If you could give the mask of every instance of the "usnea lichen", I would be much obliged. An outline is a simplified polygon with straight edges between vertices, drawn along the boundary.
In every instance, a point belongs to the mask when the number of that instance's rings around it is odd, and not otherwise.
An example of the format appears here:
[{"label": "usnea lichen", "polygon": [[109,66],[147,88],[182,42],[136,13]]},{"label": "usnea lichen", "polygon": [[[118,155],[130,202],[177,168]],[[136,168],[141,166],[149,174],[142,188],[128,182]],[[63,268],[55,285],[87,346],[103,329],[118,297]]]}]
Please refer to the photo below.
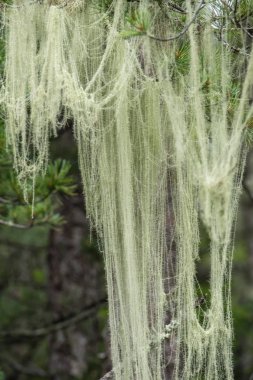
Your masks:
[{"label": "usnea lichen", "polygon": [[[2,95],[6,116],[6,130],[8,142],[13,151],[14,165],[21,183],[26,190],[46,169],[48,161],[49,137],[55,136],[68,117],[74,120],[74,133],[77,143],[87,211],[101,238],[107,277],[112,358],[116,380],[160,380],[164,378],[164,339],[176,338],[175,380],[232,380],[231,348],[232,340],[230,286],[233,241],[232,236],[244,160],[243,142],[245,126],[253,113],[246,96],[253,77],[253,58],[249,57],[248,70],[232,116],[229,107],[234,66],[230,51],[220,44],[208,22],[202,34],[195,33],[194,22],[187,28],[189,70],[177,71],[177,61],[180,54],[177,41],[159,42],[148,36],[149,27],[160,36],[173,35],[174,30],[156,4],[143,0],[130,6],[127,0],[113,1],[107,14],[101,12],[102,7],[94,6],[94,2],[70,1],[67,6],[62,0],[39,4],[23,0],[7,10],[5,15],[6,49],[5,77]],[[196,309],[197,282],[195,269],[199,246],[199,218],[209,234],[211,263],[210,284],[210,304],[200,321]],[[165,298],[165,267],[169,253],[166,240],[169,170],[173,172],[173,202],[177,248],[175,289]],[[128,9],[148,15],[153,22],[140,32],[121,37],[125,27],[129,28],[125,15]],[[171,317],[177,323],[165,326],[165,315],[168,310]],[[189,18],[193,13],[191,2],[187,1]],[[137,19],[133,28],[141,29]]]}]

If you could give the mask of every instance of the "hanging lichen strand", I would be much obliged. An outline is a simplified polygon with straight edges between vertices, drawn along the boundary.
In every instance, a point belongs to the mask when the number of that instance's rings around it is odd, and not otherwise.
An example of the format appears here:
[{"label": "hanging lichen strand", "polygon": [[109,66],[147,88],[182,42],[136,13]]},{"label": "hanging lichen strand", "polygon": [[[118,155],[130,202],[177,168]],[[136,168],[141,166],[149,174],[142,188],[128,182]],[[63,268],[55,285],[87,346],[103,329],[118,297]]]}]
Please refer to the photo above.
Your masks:
[{"label": "hanging lichen strand", "polygon": [[[6,15],[7,28],[6,47],[5,83],[4,94],[6,109],[7,142],[12,146],[14,159],[14,166],[18,173],[18,177],[26,193],[30,184],[34,182],[36,175],[44,172],[47,166],[49,138],[53,135],[57,136],[57,129],[63,124],[67,116],[68,107],[66,99],[69,95],[66,91],[68,84],[68,73],[71,73],[71,86],[78,77],[75,72],[75,65],[71,57],[66,50],[69,42],[67,34],[67,23],[66,12],[62,11],[55,7],[47,7],[37,4],[32,5],[28,2],[18,2],[19,6],[13,8]],[[64,105],[65,114],[61,114]]]},{"label": "hanging lichen strand", "polygon": [[[233,231],[245,157],[245,146],[243,149],[243,141],[246,125],[252,115],[252,109],[249,105],[248,90],[252,84],[253,74],[253,55],[249,57],[248,70],[242,87],[232,79],[238,62],[232,62],[231,53],[218,43],[214,38],[211,28],[207,25],[201,36],[195,34],[193,25],[189,28],[190,54],[190,62],[189,73],[174,83],[168,73],[168,80],[163,83],[162,98],[165,104],[173,136],[173,152],[172,159],[174,163],[176,176],[174,193],[175,219],[177,238],[177,304],[174,317],[178,323],[176,370],[174,379],[214,380],[233,379],[232,362],[232,334],[230,288],[233,244]],[[202,222],[210,239],[210,299],[203,308],[199,308],[196,301],[199,295],[195,264],[199,257],[199,218]],[[241,93],[241,96],[233,97],[235,91]]]},{"label": "hanging lichen strand", "polygon": [[[252,113],[247,97],[253,76],[253,57],[249,57],[248,70],[242,86],[233,81],[234,72],[240,67],[239,61],[232,64],[231,52],[215,38],[215,32],[208,22],[208,10],[202,23],[202,32],[197,34],[193,21],[197,13],[187,0],[188,24],[182,40],[160,41],[177,34],[178,30],[168,15],[164,15],[157,2],[144,0],[137,2],[122,0],[112,1],[105,11],[105,2],[73,0],[67,3],[63,0],[38,2],[16,1],[5,13],[6,47],[5,79],[2,94],[6,112],[6,130],[8,142],[13,151],[14,163],[20,182],[26,191],[47,168],[49,141],[70,117],[74,123],[74,134],[78,145],[80,166],[88,215],[101,238],[107,277],[113,370],[115,380],[164,380],[164,368],[169,359],[164,356],[164,339],[176,339],[176,362],[173,380],[232,380],[231,348],[232,336],[230,294],[230,284],[233,240],[232,235],[244,161],[243,141],[245,126]],[[204,310],[196,309],[198,286],[195,264],[199,257],[199,223],[201,219],[210,239],[210,300]],[[170,253],[166,246],[166,222],[168,167],[171,171],[177,250],[175,287],[166,295],[165,263],[172,260],[164,259]],[[189,70],[181,68],[177,61],[181,54],[189,58]],[[169,326],[165,327],[165,315],[168,310],[171,321]]]},{"label": "hanging lichen strand", "polygon": [[[101,97],[100,105],[102,109],[89,132],[81,125],[76,125],[76,131],[79,148],[79,158],[86,196],[87,208],[102,238],[106,269],[110,310],[111,348],[115,379],[163,379],[162,350],[162,336],[164,328],[164,317],[165,297],[163,287],[163,270],[165,250],[165,220],[167,163],[166,126],[162,119],[159,84],[151,74],[152,64],[148,59],[147,51],[143,49],[143,42],[139,40],[124,41],[114,37],[116,30],[112,29],[113,43],[109,41],[110,53],[104,61],[105,68],[98,67],[97,77],[94,82],[100,91],[101,85],[105,96]],[[118,20],[122,20],[124,8],[118,7]]]}]

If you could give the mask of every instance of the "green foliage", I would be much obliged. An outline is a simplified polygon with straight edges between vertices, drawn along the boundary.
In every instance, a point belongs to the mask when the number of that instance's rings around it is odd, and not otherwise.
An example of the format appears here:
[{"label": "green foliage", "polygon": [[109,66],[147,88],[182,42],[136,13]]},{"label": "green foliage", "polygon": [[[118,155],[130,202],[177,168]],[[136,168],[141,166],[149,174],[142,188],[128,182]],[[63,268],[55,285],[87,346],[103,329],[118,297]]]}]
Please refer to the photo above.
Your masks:
[{"label": "green foliage", "polygon": [[121,37],[127,39],[127,38],[141,36],[146,35],[151,25],[151,19],[150,15],[148,11],[144,11],[132,10],[126,17],[126,21],[129,25],[131,29],[127,29],[120,32]]},{"label": "green foliage", "polygon": [[0,125],[0,214],[0,219],[9,226],[19,225],[24,228],[29,228],[40,225],[47,224],[55,227],[61,225],[64,221],[62,217],[57,211],[60,204],[60,197],[70,197],[74,195],[76,189],[75,178],[71,173],[71,166],[69,162],[65,160],[57,159],[49,165],[45,176],[38,179],[35,190],[34,209],[34,220],[31,220],[31,207],[33,192],[31,188],[28,196],[29,204],[25,203],[23,191],[18,182],[16,176],[12,169],[11,152],[6,151],[4,131],[3,125]]},{"label": "green foliage", "polygon": [[51,194],[57,192],[64,195],[73,196],[75,193],[76,187],[73,176],[70,175],[71,167],[69,161],[57,159],[53,163],[49,165],[46,175],[43,179],[41,176],[38,182],[38,188],[43,192],[41,193],[46,193]]},{"label": "green foliage", "polygon": [[175,48],[175,69],[174,67],[175,72],[177,72],[184,75],[185,74],[186,74],[189,69],[190,61],[190,57],[189,53],[190,47],[189,42],[185,40],[179,40]]},{"label": "green foliage", "polygon": [[238,1],[237,13],[237,17],[240,18],[242,18],[252,13],[253,11],[253,2],[250,0],[242,0]]}]

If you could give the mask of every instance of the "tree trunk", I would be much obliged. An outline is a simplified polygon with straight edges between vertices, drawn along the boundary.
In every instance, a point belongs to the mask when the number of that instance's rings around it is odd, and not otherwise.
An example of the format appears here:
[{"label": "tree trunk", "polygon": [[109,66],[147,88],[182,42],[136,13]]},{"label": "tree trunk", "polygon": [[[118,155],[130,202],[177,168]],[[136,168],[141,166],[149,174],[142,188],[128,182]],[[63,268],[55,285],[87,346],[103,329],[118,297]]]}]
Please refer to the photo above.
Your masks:
[{"label": "tree trunk", "polygon": [[[52,229],[50,232],[48,256],[48,286],[49,306],[54,320],[60,320],[71,314],[76,313],[91,304],[105,296],[105,290],[102,259],[91,244],[89,248],[90,233],[87,219],[85,218],[83,202],[83,196],[79,195],[64,201],[61,212],[65,218],[66,222],[61,229]],[[98,323],[98,319],[95,314],[91,320],[76,324],[64,330],[60,330],[54,333],[50,337],[50,352],[49,369],[52,380],[66,380],[75,377],[79,378],[86,372],[91,361],[94,362],[94,358],[98,358],[99,350],[99,345],[103,339]],[[86,244],[86,251],[84,248]]]}]

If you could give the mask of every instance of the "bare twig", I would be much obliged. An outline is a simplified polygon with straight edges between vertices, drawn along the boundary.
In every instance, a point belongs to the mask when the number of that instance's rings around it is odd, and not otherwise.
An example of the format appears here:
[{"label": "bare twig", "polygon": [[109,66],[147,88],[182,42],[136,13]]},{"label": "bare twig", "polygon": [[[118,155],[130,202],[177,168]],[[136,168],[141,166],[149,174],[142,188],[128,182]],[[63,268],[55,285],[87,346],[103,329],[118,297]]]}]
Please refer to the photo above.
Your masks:
[{"label": "bare twig", "polygon": [[236,18],[237,11],[238,7],[238,0],[235,0],[233,14],[234,12],[234,17]]},{"label": "bare twig", "polygon": [[190,27],[195,21],[199,13],[205,5],[205,0],[201,0],[192,17],[192,18],[185,26],[182,30],[182,31],[175,35],[170,37],[166,38],[155,36],[148,34],[146,35],[150,38],[158,41],[165,42],[172,41],[177,39],[181,37],[188,31]]},{"label": "bare twig", "polygon": [[[16,222],[10,220],[0,219],[0,225],[6,226],[8,227],[26,230],[35,227],[43,226],[48,225],[52,226],[56,228],[58,226],[50,220],[50,215],[47,215],[40,219],[37,219],[33,216],[29,223],[25,224],[16,223]],[[64,221],[60,219],[57,224],[61,224],[65,222]]]},{"label": "bare twig", "polygon": [[232,19],[232,20],[237,27],[242,30],[251,38],[253,38],[253,34],[247,30],[249,29],[245,27],[241,24],[241,22],[236,18]]},{"label": "bare twig", "polygon": [[26,339],[34,339],[49,335],[55,332],[66,329],[71,326],[75,325],[82,321],[91,317],[97,310],[100,307],[107,302],[107,298],[102,298],[94,303],[85,307],[85,308],[76,314],[62,320],[54,322],[54,323],[48,326],[32,330],[26,330],[8,331],[0,333],[0,341],[18,341]]},{"label": "bare twig", "polygon": [[237,54],[240,54],[245,56],[248,57],[251,55],[249,54],[244,50],[234,46],[230,44],[221,36],[217,36],[217,39],[221,42],[222,42],[224,46],[225,46],[233,52]]},{"label": "bare twig", "polygon": [[232,21],[237,28],[242,30],[251,38],[253,38],[253,34],[252,33],[248,31],[248,28],[243,26],[240,20],[239,21],[236,14],[237,12],[237,10],[238,4],[236,0],[234,8],[225,0],[220,0],[223,5],[224,5],[231,13],[232,11],[233,17],[230,16],[231,21]]},{"label": "bare twig", "polygon": [[168,1],[163,1],[162,4],[165,4],[171,8],[175,11],[176,11],[182,14],[187,14],[187,11],[178,5],[171,1],[167,0]]}]

